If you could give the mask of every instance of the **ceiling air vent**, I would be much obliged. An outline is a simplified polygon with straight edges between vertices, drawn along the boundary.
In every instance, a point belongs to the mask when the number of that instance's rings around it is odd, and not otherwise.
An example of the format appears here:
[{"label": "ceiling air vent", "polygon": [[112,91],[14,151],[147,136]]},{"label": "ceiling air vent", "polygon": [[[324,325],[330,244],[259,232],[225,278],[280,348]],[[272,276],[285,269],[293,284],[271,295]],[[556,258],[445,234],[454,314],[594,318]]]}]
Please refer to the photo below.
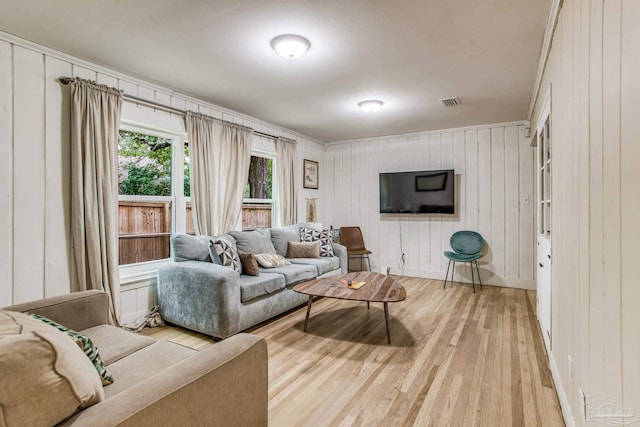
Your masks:
[{"label": "ceiling air vent", "polygon": [[452,98],[448,98],[440,99],[439,101],[443,106],[448,107],[453,107],[461,105],[461,104],[460,100],[456,97],[450,97]]}]

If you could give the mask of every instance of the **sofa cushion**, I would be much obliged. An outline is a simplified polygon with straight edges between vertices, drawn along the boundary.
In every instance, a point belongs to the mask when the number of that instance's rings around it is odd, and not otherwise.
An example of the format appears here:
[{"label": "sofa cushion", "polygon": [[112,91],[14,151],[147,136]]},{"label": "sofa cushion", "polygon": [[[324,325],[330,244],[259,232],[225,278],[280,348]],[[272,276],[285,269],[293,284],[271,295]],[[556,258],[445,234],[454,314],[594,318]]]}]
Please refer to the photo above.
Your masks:
[{"label": "sofa cushion", "polygon": [[211,240],[216,251],[221,261],[223,266],[230,266],[235,271],[239,273],[242,271],[241,264],[235,241],[232,236],[220,236]]},{"label": "sofa cushion", "polygon": [[271,240],[276,251],[279,255],[286,256],[287,250],[287,243],[291,241],[294,242],[300,242],[300,225],[291,225],[289,226],[274,228],[270,229]]},{"label": "sofa cushion", "polygon": [[247,231],[231,231],[229,234],[235,239],[238,252],[244,252],[253,254],[268,253],[277,253],[272,242],[269,229],[259,229],[261,230]]},{"label": "sofa cushion", "polygon": [[320,255],[320,240],[315,242],[288,242],[287,258],[318,258]]},{"label": "sofa cushion", "polygon": [[263,272],[277,273],[283,275],[287,286],[291,286],[300,282],[313,279],[317,277],[318,273],[316,266],[312,265],[294,264],[273,268],[266,270],[261,269],[261,277]]},{"label": "sofa cushion", "polygon": [[104,389],[105,395],[107,399],[157,374],[164,375],[162,371],[182,360],[197,352],[197,351],[172,342],[165,341],[161,342],[155,342],[151,345],[141,349],[130,355],[108,366],[114,377],[114,384]]},{"label": "sofa cushion", "polygon": [[259,275],[259,268],[258,264],[254,255],[250,253],[239,252],[239,257],[241,262],[242,268],[242,275],[257,276]]},{"label": "sofa cushion", "polygon": [[240,276],[239,283],[241,294],[241,302],[245,303],[262,296],[267,295],[285,288],[286,286],[285,279],[282,274],[272,273],[272,268],[267,272],[263,272],[258,276]]},{"label": "sofa cushion", "polygon": [[17,335],[5,335],[0,338],[0,407],[1,418],[0,424],[12,426],[50,426],[55,425],[69,417],[79,409],[88,407],[103,400],[104,393],[100,378],[91,363],[71,337],[44,324],[50,330],[32,331],[23,330]]},{"label": "sofa cushion", "polygon": [[322,275],[340,268],[340,262],[338,257],[320,257],[318,258],[295,258],[290,260],[293,264],[314,265],[317,269],[318,276]]},{"label": "sofa cushion", "polygon": [[88,336],[69,329],[43,316],[36,314],[31,314],[32,317],[64,333],[72,338],[92,363],[96,370],[100,376],[103,385],[108,385],[114,383],[110,372],[105,368],[104,363],[98,350],[98,348]]},{"label": "sofa cushion", "polygon": [[321,241],[320,256],[325,257],[333,257],[334,255],[332,244],[331,232],[328,230],[319,230],[312,228],[302,227],[300,230],[300,240],[304,242],[308,242]]},{"label": "sofa cushion", "polygon": [[170,240],[171,251],[173,260],[177,262],[188,261],[195,261],[212,262],[209,252],[209,242],[212,238],[208,236],[194,236],[187,234],[180,234],[176,233],[171,235]]},{"label": "sofa cushion", "polygon": [[109,365],[135,352],[140,349],[153,344],[155,340],[146,336],[126,331],[111,325],[101,325],[80,331],[92,339],[92,340],[100,350],[103,361],[105,365]]}]

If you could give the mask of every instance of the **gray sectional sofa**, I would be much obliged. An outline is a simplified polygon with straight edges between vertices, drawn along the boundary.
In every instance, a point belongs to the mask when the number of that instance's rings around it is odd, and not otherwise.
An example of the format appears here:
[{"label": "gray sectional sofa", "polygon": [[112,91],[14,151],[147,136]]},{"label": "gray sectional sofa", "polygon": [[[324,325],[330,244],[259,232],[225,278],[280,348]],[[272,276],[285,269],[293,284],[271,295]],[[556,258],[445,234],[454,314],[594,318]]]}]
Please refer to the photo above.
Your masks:
[{"label": "gray sectional sofa", "polygon": [[[177,235],[171,236],[172,259],[171,264],[160,269],[157,288],[160,314],[168,322],[220,339],[228,337],[307,302],[308,296],[296,293],[291,289],[294,285],[312,279],[347,273],[347,252],[344,246],[332,243],[334,257],[329,257],[289,259],[291,265],[267,269],[261,268],[258,276],[241,275],[230,267],[214,263],[209,253],[209,242],[220,237]],[[263,229],[249,232],[232,232],[228,235],[240,251],[255,254],[269,252],[286,256],[288,241],[300,242],[300,231],[304,223],[280,228]]]}]

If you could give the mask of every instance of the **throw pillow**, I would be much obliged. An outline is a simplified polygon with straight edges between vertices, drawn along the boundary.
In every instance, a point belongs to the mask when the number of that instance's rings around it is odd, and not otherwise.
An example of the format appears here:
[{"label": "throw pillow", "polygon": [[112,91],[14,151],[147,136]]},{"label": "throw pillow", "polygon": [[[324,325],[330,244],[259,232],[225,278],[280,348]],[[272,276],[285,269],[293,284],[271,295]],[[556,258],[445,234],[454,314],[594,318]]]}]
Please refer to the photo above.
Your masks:
[{"label": "throw pillow", "polygon": [[319,230],[311,228],[304,227],[300,229],[300,240],[303,242],[321,241],[320,252],[320,257],[334,257],[331,234],[330,230]]},{"label": "throw pillow", "polygon": [[314,242],[288,242],[287,258],[320,258],[320,241],[316,241]]},{"label": "throw pillow", "polygon": [[224,236],[220,236],[218,239],[213,241],[214,248],[224,266],[230,266],[235,272],[241,273],[241,264],[237,249],[235,243],[231,237]]},{"label": "throw pillow", "polygon": [[31,314],[32,317],[64,333],[72,338],[88,358],[91,362],[100,376],[103,385],[108,385],[113,383],[113,379],[111,373],[106,369],[97,349],[90,338],[75,331],[69,329],[43,316],[36,314]]},{"label": "throw pillow", "polygon": [[261,267],[268,268],[280,267],[282,266],[289,265],[292,263],[280,255],[276,254],[267,253],[265,254],[259,254],[255,255],[256,260]]},{"label": "throw pillow", "polygon": [[242,266],[242,274],[254,276],[259,276],[259,269],[258,264],[254,255],[250,253],[238,252],[239,256]]},{"label": "throw pillow", "polygon": [[104,400],[104,392],[99,378],[90,362],[70,337],[42,323],[46,330],[30,331],[22,331],[15,335],[4,335],[0,339],[0,402],[2,417],[0,424],[12,426],[51,426],[56,425],[74,414],[78,409],[85,408]]},{"label": "throw pillow", "polygon": [[259,229],[261,230],[247,231],[232,231],[229,233],[235,240],[237,251],[254,254],[263,253],[277,253],[272,242],[269,229]]},{"label": "throw pillow", "polygon": [[219,265],[223,265],[222,261],[215,248],[214,242],[212,239],[209,243],[209,251],[210,257],[213,263]]}]

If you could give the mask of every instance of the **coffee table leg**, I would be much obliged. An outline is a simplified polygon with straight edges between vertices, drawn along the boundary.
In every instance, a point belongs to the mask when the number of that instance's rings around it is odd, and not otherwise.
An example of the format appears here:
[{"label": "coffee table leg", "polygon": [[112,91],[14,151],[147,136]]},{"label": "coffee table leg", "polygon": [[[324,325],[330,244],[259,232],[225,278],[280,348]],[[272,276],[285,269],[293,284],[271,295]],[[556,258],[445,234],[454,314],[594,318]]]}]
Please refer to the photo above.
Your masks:
[{"label": "coffee table leg", "polygon": [[307,326],[311,308],[313,300],[313,296],[311,295],[310,294],[309,298],[306,315],[304,326],[304,332],[307,332]]},{"label": "coffee table leg", "polygon": [[390,344],[391,343],[390,338],[389,319],[388,318],[388,303],[386,302],[384,302],[384,309],[386,328],[388,344]]}]

